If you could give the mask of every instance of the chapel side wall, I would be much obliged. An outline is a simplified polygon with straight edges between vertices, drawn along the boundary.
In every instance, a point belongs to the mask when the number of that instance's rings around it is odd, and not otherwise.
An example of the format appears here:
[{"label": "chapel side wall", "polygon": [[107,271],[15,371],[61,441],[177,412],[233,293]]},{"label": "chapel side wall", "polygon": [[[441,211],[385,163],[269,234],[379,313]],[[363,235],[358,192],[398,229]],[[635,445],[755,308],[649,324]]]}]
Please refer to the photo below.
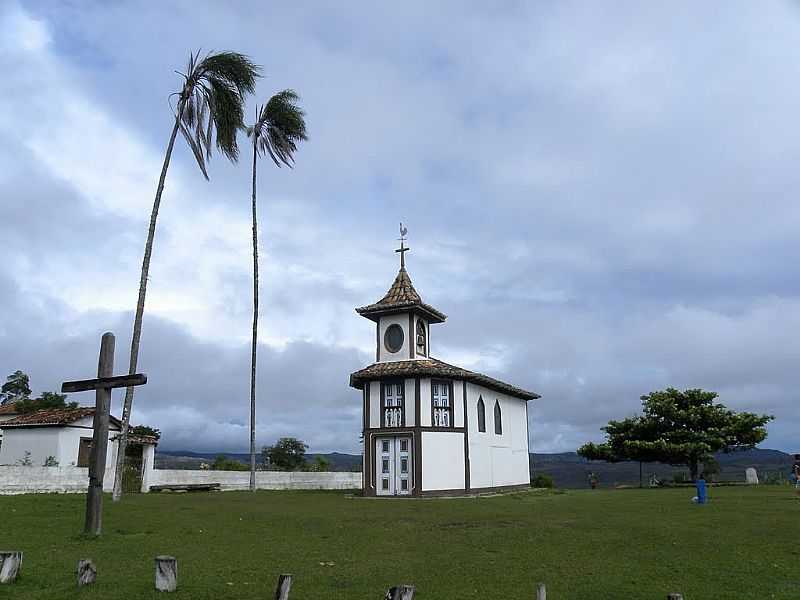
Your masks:
[{"label": "chapel side wall", "polygon": [[59,427],[42,427],[40,428],[6,428],[4,432],[3,443],[0,449],[0,465],[16,465],[19,461],[24,459],[26,451],[30,451],[30,460],[33,466],[42,466],[45,460],[50,456],[59,457]]},{"label": "chapel side wall", "polygon": [[[467,400],[470,460],[470,488],[480,488],[526,484],[530,482],[528,451],[528,434],[526,401],[500,393],[468,382],[467,387]],[[479,397],[484,398],[486,431],[478,432],[477,406]],[[494,421],[494,404],[499,400],[502,416],[502,435],[495,434]]]},{"label": "chapel side wall", "polygon": [[[81,438],[93,438],[93,417],[89,416],[79,420],[69,426],[52,428],[60,431],[58,454],[54,454],[59,462],[59,466],[77,466],[79,448]],[[106,465],[107,472],[109,470],[109,466],[114,464],[116,456],[116,442],[111,441],[113,437],[119,434],[119,429],[110,424],[108,436],[109,440],[107,448]]]},{"label": "chapel side wall", "polygon": [[422,491],[453,490],[465,489],[465,466],[463,432],[430,432],[422,431]]}]

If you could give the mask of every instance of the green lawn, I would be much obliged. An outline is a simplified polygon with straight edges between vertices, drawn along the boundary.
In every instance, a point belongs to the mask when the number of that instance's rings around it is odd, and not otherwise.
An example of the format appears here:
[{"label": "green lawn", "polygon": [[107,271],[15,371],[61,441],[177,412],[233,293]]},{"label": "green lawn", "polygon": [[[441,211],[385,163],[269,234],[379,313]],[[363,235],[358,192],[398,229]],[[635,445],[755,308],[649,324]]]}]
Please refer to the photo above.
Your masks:
[{"label": "green lawn", "polygon": [[[190,599],[271,598],[278,573],[294,573],[293,600],[340,598],[378,600],[391,583],[416,583],[419,599],[533,599],[535,582],[546,582],[549,599],[664,599],[669,591],[683,591],[687,600],[800,599],[800,501],[788,487],[764,486],[756,488],[721,488],[711,490],[712,502],[706,506],[691,505],[688,489],[545,492],[528,492],[506,496],[462,499],[388,500],[353,498],[339,492],[238,492],[128,496],[120,506],[106,500],[105,535],[96,541],[81,538],[84,497],[76,495],[0,496],[0,547],[25,551],[21,577],[14,586],[0,586],[0,597],[31,599],[105,598],[112,599],[164,597],[153,591],[153,556],[173,553],[179,559],[179,590],[173,597]],[[99,571],[97,585],[77,592],[73,573],[77,559],[93,558]]]}]

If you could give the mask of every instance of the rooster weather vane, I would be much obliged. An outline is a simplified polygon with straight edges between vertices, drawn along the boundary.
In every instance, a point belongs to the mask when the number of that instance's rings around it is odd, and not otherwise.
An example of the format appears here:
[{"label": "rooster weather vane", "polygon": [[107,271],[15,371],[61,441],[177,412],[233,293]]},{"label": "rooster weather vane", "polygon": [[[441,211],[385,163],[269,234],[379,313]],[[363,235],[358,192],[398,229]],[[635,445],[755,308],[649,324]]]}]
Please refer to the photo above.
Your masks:
[{"label": "rooster weather vane", "polygon": [[409,251],[411,249],[404,246],[405,241],[407,233],[407,227],[403,226],[402,221],[400,224],[400,236],[399,240],[401,243],[400,248],[394,251],[400,253],[401,261],[401,269],[405,268],[404,256],[405,252]]}]

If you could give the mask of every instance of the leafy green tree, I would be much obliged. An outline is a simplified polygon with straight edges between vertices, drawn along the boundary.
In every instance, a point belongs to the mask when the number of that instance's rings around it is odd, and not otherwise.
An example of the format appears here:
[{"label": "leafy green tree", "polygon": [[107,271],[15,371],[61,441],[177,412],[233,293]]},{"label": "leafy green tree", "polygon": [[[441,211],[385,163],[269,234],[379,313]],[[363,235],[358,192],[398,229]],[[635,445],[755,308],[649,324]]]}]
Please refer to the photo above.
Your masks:
[{"label": "leafy green tree", "polygon": [[31,393],[29,377],[27,374],[18,370],[6,377],[6,381],[0,388],[0,405],[27,399]]},{"label": "leafy green tree", "polygon": [[160,440],[161,434],[159,429],[150,427],[145,425],[138,425],[130,428],[130,433],[134,435],[145,436],[149,436]]},{"label": "leafy green tree", "polygon": [[331,468],[332,464],[331,461],[324,457],[319,455],[314,457],[313,462],[305,464],[305,469],[312,472],[328,472],[332,470]]},{"label": "leafy green tree", "polygon": [[242,462],[229,458],[224,455],[218,455],[211,465],[211,470],[224,471],[243,471],[248,470],[248,466]]},{"label": "leafy green tree", "polygon": [[275,445],[263,448],[262,453],[265,463],[276,468],[289,471],[298,470],[305,464],[305,453],[308,448],[306,444],[296,438],[284,437],[278,440]]},{"label": "leafy green tree", "polygon": [[78,402],[66,402],[67,395],[53,392],[43,392],[39,398],[22,400],[18,401],[16,405],[17,411],[21,414],[28,414],[36,411],[48,409],[48,410],[57,409],[74,409],[79,407]]},{"label": "leafy green tree", "polygon": [[256,423],[255,419],[256,403],[256,371],[259,273],[258,266],[257,222],[257,197],[256,190],[258,157],[267,154],[279,168],[283,164],[291,168],[294,161],[293,157],[299,142],[307,139],[304,113],[297,103],[300,97],[292,90],[285,90],[270,98],[268,102],[257,109],[257,120],[253,126],[247,128],[247,133],[253,144],[252,183],[252,233],[253,255],[253,307],[250,386],[250,490],[255,491],[256,450],[255,439]]},{"label": "leafy green tree", "polygon": [[745,412],[736,412],[715,401],[719,395],[715,392],[693,389],[682,391],[672,388],[641,396],[644,414],[619,421],[611,421],[603,428],[608,438],[604,444],[589,443],[578,449],[578,454],[588,459],[609,461],[636,460],[646,462],[658,461],[674,465],[685,465],[689,467],[692,480],[697,479],[698,465],[716,452],[727,452],[753,448],[767,437],[765,425],[775,417]]},{"label": "leafy green tree", "polygon": [[[179,129],[188,144],[204,177],[208,179],[206,163],[210,158],[214,137],[219,151],[231,161],[236,162],[238,158],[237,132],[243,127],[243,114],[244,96],[253,93],[259,69],[246,55],[232,52],[208,54],[202,57],[198,54],[191,54],[186,72],[181,74],[184,80],[181,90],[173,94],[177,99],[174,122],[166,151],[151,213],[140,276],[138,296],[130,351],[129,374],[134,374],[137,370],[140,341],[150,263],[159,209],[176,137]],[[121,431],[113,492],[114,502],[121,498],[123,466],[135,387],[127,387],[124,401]]]}]

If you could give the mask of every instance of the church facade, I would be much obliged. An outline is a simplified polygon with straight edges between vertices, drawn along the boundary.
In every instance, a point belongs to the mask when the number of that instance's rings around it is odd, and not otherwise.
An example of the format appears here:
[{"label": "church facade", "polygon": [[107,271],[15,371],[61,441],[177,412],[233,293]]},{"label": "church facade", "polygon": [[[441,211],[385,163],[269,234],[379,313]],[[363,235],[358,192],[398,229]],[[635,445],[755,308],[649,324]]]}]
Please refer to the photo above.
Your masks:
[{"label": "church facade", "polygon": [[431,356],[431,326],[443,323],[447,316],[421,300],[405,268],[404,254],[407,249],[401,243],[401,267],[388,293],[376,303],[356,309],[358,314],[374,322],[376,330],[376,362],[350,375],[350,385],[362,391],[363,412],[363,493],[368,496],[410,496],[457,495],[530,486],[527,402],[540,397],[536,394],[498,380],[441,361]]}]

